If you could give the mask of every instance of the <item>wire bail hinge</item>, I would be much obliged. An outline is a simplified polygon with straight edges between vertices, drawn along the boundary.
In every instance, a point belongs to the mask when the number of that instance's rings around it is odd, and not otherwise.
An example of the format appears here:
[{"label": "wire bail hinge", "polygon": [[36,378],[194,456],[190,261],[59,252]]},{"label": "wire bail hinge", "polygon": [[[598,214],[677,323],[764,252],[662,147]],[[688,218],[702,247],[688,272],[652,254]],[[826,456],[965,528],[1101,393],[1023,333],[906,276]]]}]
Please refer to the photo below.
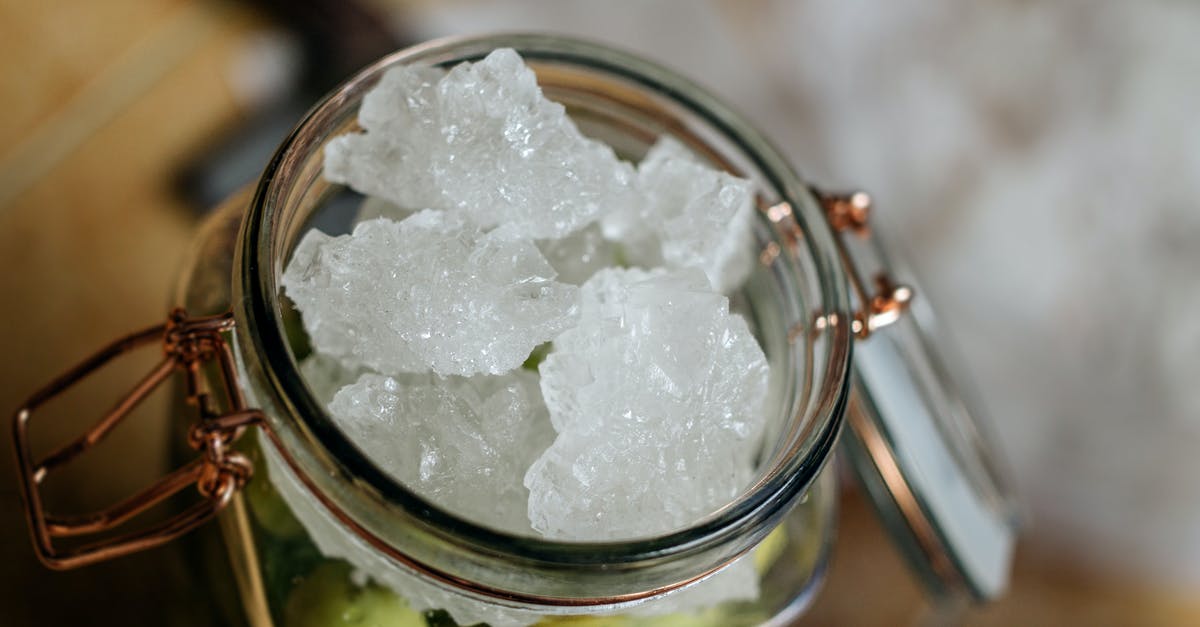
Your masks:
[{"label": "wire bail hinge", "polygon": [[[850,318],[851,331],[858,339],[865,339],[873,332],[897,321],[907,311],[915,293],[911,287],[893,280],[877,244],[872,238],[869,221],[872,204],[869,194],[860,191],[842,194],[827,193],[810,187],[835,235],[834,241],[840,258],[846,270],[850,286],[858,303],[858,309]],[[780,231],[784,245],[793,249],[799,246],[804,235],[799,226],[791,203],[784,201],[766,208],[765,215]],[[842,318],[835,312],[818,312],[810,323],[801,323],[789,333],[789,337],[797,337],[809,330],[816,332],[840,323]],[[761,264],[770,265],[782,253],[781,246],[771,241],[758,257]],[[850,249],[850,236],[869,245],[855,247],[863,250],[852,253]]]},{"label": "wire bail hinge", "polygon": [[[839,252],[847,269],[851,286],[859,302],[859,309],[853,316],[851,331],[860,339],[864,339],[876,330],[896,322],[908,308],[915,294],[911,286],[895,283],[881,259],[875,261],[879,266],[869,282],[864,278],[865,272],[860,263],[849,251],[844,237],[839,237],[837,241]],[[851,234],[864,241],[871,237],[869,220],[873,202],[867,192],[859,191],[847,193],[829,193],[812,188],[825,214],[826,219],[837,235]]]},{"label": "wire bail hinge", "polygon": [[[14,441],[27,515],[39,559],[50,568],[67,569],[90,564],[165,544],[204,523],[224,508],[252,474],[252,463],[232,446],[248,426],[262,422],[261,411],[247,408],[237,380],[233,354],[224,336],[235,326],[231,313],[190,319],[182,308],[171,311],[167,322],[120,338],[39,390],[13,416]],[[117,427],[141,401],[178,370],[185,375],[187,403],[197,408],[199,417],[188,433],[189,444],[201,455],[163,477],[145,489],[104,510],[85,515],[59,516],[46,513],[39,488],[52,471],[69,463],[99,443]],[[96,423],[81,436],[36,461],[29,440],[28,425],[35,411],[119,356],[156,341],[162,345],[164,358]],[[84,544],[63,549],[54,545],[57,539],[79,536],[93,536],[115,530],[147,510],[189,487],[195,486],[202,499],[164,521],[138,530],[121,532]],[[213,398],[213,388],[220,390],[222,399]]]}]

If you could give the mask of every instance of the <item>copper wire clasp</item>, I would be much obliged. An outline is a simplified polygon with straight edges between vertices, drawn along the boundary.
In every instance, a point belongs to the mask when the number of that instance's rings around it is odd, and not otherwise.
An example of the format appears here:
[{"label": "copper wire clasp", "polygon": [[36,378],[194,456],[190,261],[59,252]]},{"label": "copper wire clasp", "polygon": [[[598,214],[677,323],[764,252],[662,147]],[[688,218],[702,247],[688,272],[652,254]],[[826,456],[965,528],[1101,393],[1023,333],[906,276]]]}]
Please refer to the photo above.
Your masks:
[{"label": "copper wire clasp", "polygon": [[[907,309],[914,295],[913,289],[906,285],[895,283],[884,268],[873,275],[870,287],[863,276],[863,271],[848,250],[844,239],[839,239],[838,244],[839,253],[849,275],[851,287],[854,291],[860,306],[851,323],[854,334],[860,339],[866,338],[873,332],[896,321]],[[827,220],[839,236],[850,234],[862,239],[870,237],[869,215],[871,210],[871,199],[867,193],[859,191],[846,194],[835,194],[823,192],[814,188],[814,192],[822,206]]]},{"label": "copper wire clasp", "polygon": [[[35,393],[13,416],[14,441],[29,525],[39,559],[50,568],[65,569],[82,566],[158,546],[174,539],[205,522],[222,510],[251,475],[252,464],[231,446],[247,426],[261,422],[261,411],[246,408],[243,394],[237,384],[233,355],[223,335],[235,324],[231,314],[189,319],[183,309],[172,310],[167,322],[118,339]],[[185,374],[188,403],[198,408],[199,418],[189,433],[189,444],[202,454],[136,494],[104,510],[86,515],[56,516],[45,512],[39,487],[50,473],[94,447],[116,428],[140,402],[178,370]],[[35,411],[120,355],[159,341],[165,350],[163,360],[84,434],[37,461],[33,459],[27,426]],[[54,539],[99,534],[118,528],[139,514],[190,486],[195,485],[202,498],[185,510],[158,524],[65,549],[55,548]],[[214,364],[227,411],[219,412],[206,379]]]},{"label": "copper wire clasp", "polygon": [[[869,219],[871,200],[866,193],[833,194],[810,188],[823,210],[825,219],[835,232],[835,243],[840,258],[847,272],[849,282],[859,306],[850,321],[852,331],[857,338],[864,339],[873,332],[898,320],[908,308],[914,296],[914,290],[909,286],[895,283],[888,273],[886,266],[875,268],[873,275],[851,253],[847,240],[851,235],[861,240],[871,240]],[[792,247],[798,246],[803,236],[792,207],[787,201],[765,208],[766,217],[779,228],[783,236],[785,245]],[[808,331],[817,331],[840,322],[837,312],[818,312],[811,323],[800,323],[789,335],[794,338]],[[760,262],[768,266],[782,252],[773,241],[760,254]],[[869,282],[863,277],[872,276]]]}]

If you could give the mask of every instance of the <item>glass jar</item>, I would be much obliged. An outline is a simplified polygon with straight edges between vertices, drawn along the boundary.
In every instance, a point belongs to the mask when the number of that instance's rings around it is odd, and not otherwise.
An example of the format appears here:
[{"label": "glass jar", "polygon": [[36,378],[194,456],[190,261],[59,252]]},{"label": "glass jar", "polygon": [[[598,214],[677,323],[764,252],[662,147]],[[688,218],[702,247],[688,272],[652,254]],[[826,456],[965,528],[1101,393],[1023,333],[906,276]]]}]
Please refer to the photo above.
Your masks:
[{"label": "glass jar", "polygon": [[[229,199],[203,226],[174,299],[192,316],[220,322],[199,324],[199,353],[179,337],[181,316],[159,332],[191,375],[181,393],[201,409],[202,419],[178,440],[204,452],[195,480],[217,516],[245,618],[253,626],[295,627],[354,618],[385,625],[449,625],[486,620],[496,625],[593,621],[597,625],[784,625],[800,614],[820,582],[835,530],[836,478],[830,463],[840,437],[902,546],[935,596],[989,598],[1004,586],[993,574],[1006,571],[1014,527],[1010,500],[971,417],[947,385],[948,377],[909,314],[913,288],[890,281],[888,267],[867,235],[865,196],[824,196],[805,184],[763,136],[704,90],[663,68],[606,47],[564,38],[520,35],[438,41],[390,55],[364,70],[321,101],[282,144],[256,186]],[[357,203],[353,193],[322,178],[322,148],[329,139],[355,129],[358,103],[386,69],[401,64],[448,66],[478,59],[500,46],[515,48],[535,71],[546,96],[563,104],[584,133],[607,143],[626,159],[637,160],[660,135],[670,134],[714,165],[753,181],[760,210],[755,235],[759,264],[731,304],[748,320],[771,366],[769,423],[755,479],[735,501],[683,530],[630,542],[576,543],[510,535],[455,516],[409,490],[378,468],[339,431],[301,375],[298,364],[309,350],[296,313],[280,292],[279,279],[297,241],[314,224],[330,234],[348,230]],[[672,600],[700,589],[717,572],[744,556],[755,561],[762,592],[757,602],[729,602],[697,614],[670,613]],[[36,538],[44,561],[55,564],[54,525],[47,525],[36,494],[39,471],[17,438]],[[874,343],[877,366],[852,368],[851,352],[857,342]],[[933,431],[889,424],[888,415],[912,416],[914,403]],[[207,383],[226,392],[220,404],[197,390]],[[206,346],[219,368],[193,365]],[[163,542],[184,529],[179,524],[154,538]],[[842,433],[848,406],[851,428]],[[914,462],[905,451],[921,449]]]}]

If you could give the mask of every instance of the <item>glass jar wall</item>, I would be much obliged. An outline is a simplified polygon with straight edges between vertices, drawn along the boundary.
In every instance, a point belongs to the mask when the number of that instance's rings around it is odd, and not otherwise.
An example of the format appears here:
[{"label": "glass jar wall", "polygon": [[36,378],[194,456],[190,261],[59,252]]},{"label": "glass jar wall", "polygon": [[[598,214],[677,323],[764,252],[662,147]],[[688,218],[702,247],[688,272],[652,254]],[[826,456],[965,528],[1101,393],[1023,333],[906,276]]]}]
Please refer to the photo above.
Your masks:
[{"label": "glass jar wall", "polygon": [[[414,580],[450,595],[485,618],[491,609],[499,622],[590,621],[600,624],[778,625],[799,613],[819,582],[834,528],[834,473],[826,470],[848,393],[849,335],[846,325],[809,325],[815,317],[848,311],[845,279],[828,230],[810,193],[775,150],[737,116],[695,86],[665,70],[599,46],[549,37],[501,37],[433,43],[390,56],[357,76],[318,105],[280,149],[253,194],[247,191],[230,200],[207,221],[175,298],[194,316],[234,309],[242,382],[251,401],[264,410],[269,424],[241,442],[255,463],[255,476],[221,517],[221,531],[244,611],[251,624],[287,626],[334,624],[353,616],[387,625],[455,625],[446,611],[415,612],[389,582]],[[751,325],[772,367],[770,428],[761,453],[758,477],[737,501],[686,529],[659,537],[625,543],[579,544],[509,536],[446,513],[380,472],[337,430],[303,382],[296,365],[308,350],[295,313],[279,295],[278,278],[294,244],[314,224],[329,233],[348,230],[359,198],[321,178],[321,148],[329,138],[352,129],[359,100],[388,66],[409,63],[447,66],[477,58],[498,47],[515,47],[535,70],[548,97],[563,103],[583,131],[613,146],[625,158],[637,160],[657,137],[668,133],[720,167],[754,181],[762,215],[756,228],[757,248],[770,251],[733,303]],[[757,603],[732,603],[691,615],[646,616],[642,610],[750,552],[763,589]],[[767,216],[767,209],[785,202],[797,228],[783,230]]]}]

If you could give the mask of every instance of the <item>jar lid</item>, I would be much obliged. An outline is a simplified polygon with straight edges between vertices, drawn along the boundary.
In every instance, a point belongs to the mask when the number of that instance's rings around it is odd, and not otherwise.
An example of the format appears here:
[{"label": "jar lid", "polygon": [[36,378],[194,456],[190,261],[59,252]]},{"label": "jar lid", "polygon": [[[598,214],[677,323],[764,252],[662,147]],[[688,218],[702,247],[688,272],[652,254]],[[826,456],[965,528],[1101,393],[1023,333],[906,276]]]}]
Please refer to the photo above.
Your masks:
[{"label": "jar lid", "polygon": [[[890,310],[878,327],[860,313],[853,358],[853,386],[842,445],[890,534],[931,595],[938,598],[966,594],[981,602],[1000,596],[1007,587],[1019,521],[1016,500],[978,404],[971,402],[962,368],[951,362],[946,337],[933,338],[937,323],[925,292],[914,288],[911,274],[887,259],[876,237],[863,228],[857,237],[847,234],[843,239],[852,280],[872,275],[880,290],[890,287],[888,294],[903,294],[903,313]],[[859,283],[855,288],[862,311],[877,311],[880,295],[869,296]],[[865,196],[855,195],[862,205],[866,210]]]}]

